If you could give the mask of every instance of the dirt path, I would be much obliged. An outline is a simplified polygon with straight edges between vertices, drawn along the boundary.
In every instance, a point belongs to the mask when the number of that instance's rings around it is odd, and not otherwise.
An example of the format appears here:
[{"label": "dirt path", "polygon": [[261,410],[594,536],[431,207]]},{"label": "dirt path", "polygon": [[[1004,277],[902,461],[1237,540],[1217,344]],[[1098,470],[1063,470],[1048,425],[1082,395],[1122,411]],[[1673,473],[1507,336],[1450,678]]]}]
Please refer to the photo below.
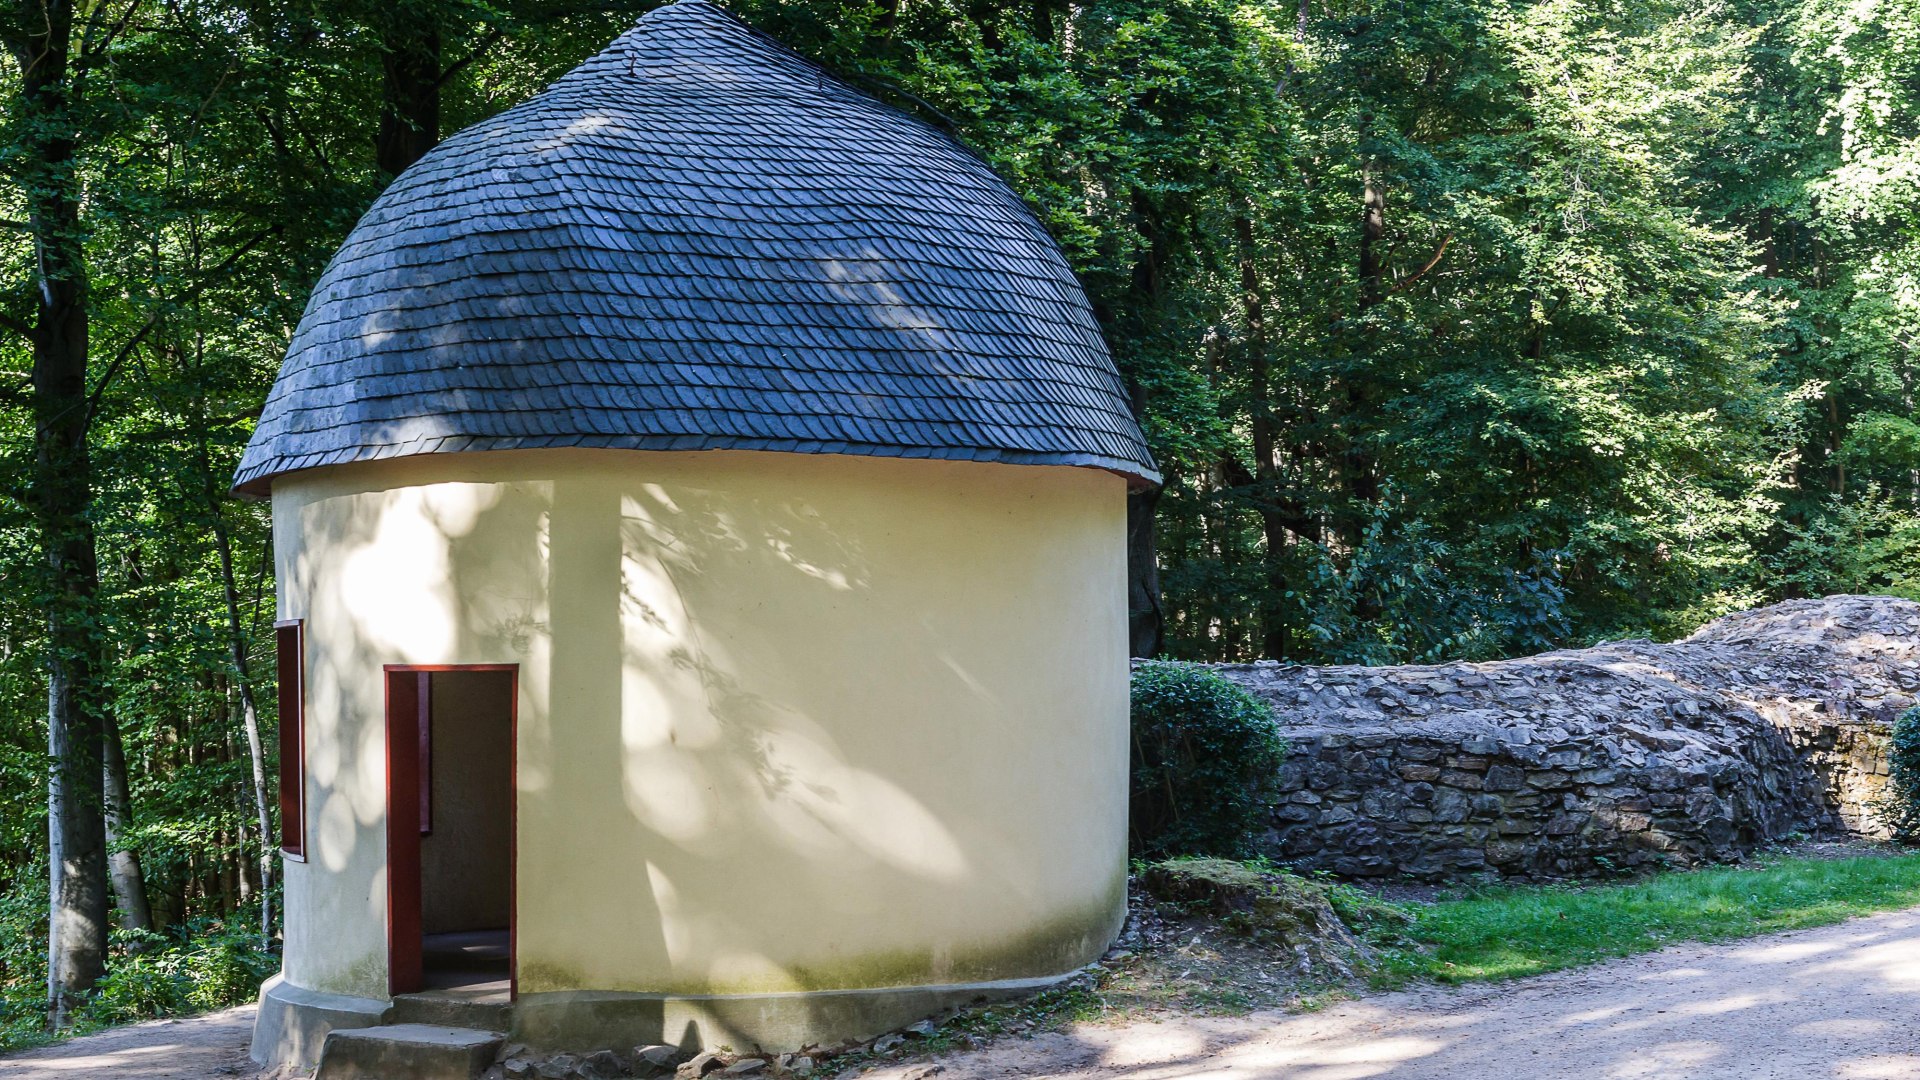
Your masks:
[{"label": "dirt path", "polygon": [[[1920,908],[1812,930],[1717,946],[1678,946],[1656,954],[1507,985],[1458,990],[1426,989],[1344,1003],[1314,1014],[1261,1013],[1229,1018],[1172,1017],[1161,1021],[1081,1026],[1064,1033],[1000,1041],[976,1052],[869,1072],[866,1080],[1003,1080],[1230,1078],[1234,1080],[1558,1080],[1568,1078],[1607,1080],[1920,1080]],[[244,1056],[253,1012],[249,1006],[191,1020],[145,1023],[0,1060],[0,1080],[187,1080],[254,1075]]]},{"label": "dirt path", "polygon": [[253,1077],[258,1072],[246,1056],[255,1010],[251,1005],[199,1017],[144,1023],[77,1038],[58,1045],[0,1058],[0,1080],[201,1080],[205,1078]]},{"label": "dirt path", "polygon": [[865,1080],[900,1080],[937,1075],[939,1080],[1232,1078],[1236,1080],[1563,1080],[1702,1080],[1920,1080],[1920,908],[1817,929],[1716,946],[1679,946],[1651,955],[1505,985],[1461,990],[1427,989],[1346,1002],[1321,1012],[1081,1026],[1060,1034],[1002,1041],[937,1063],[892,1067],[865,1074]]}]

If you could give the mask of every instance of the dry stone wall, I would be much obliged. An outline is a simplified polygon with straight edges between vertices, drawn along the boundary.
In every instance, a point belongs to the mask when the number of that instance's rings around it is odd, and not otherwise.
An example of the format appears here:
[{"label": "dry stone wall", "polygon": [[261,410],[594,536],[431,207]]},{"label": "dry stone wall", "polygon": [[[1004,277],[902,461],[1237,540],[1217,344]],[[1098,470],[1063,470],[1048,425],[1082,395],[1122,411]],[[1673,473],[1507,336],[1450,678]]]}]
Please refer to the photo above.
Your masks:
[{"label": "dry stone wall", "polygon": [[1264,663],[1215,667],[1273,705],[1294,748],[1283,778],[1286,796],[1263,843],[1268,855],[1296,867],[1354,877],[1397,875],[1436,880],[1478,873],[1515,877],[1587,876],[1655,864],[1683,865],[1736,858],[1758,845],[1797,833],[1878,832],[1872,802],[1886,782],[1885,745],[1891,721],[1920,696],[1920,604],[1884,597],[1842,596],[1790,602],[1728,616],[1675,644],[1628,641],[1495,663],[1389,667],[1306,667]]}]

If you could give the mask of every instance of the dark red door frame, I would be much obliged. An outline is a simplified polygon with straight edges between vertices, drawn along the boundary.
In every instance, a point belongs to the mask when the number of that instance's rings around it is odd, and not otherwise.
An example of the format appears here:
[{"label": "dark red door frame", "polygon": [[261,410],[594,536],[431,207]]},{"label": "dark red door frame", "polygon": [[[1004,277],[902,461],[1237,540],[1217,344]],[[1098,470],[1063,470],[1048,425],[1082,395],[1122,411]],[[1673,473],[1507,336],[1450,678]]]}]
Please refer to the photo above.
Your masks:
[{"label": "dark red door frame", "polygon": [[386,739],[386,774],[389,989],[393,995],[419,991],[423,986],[421,842],[429,811],[425,751],[430,722],[430,674],[438,672],[510,672],[509,686],[511,783],[514,790],[509,805],[510,906],[509,943],[510,995],[517,997],[517,732],[518,664],[476,664],[472,665],[385,665]]},{"label": "dark red door frame", "polygon": [[277,695],[279,726],[279,806],[281,823],[280,846],[285,859],[295,862],[306,862],[306,841],[304,825],[305,784],[304,721],[306,671],[304,661],[304,619],[275,621]]}]

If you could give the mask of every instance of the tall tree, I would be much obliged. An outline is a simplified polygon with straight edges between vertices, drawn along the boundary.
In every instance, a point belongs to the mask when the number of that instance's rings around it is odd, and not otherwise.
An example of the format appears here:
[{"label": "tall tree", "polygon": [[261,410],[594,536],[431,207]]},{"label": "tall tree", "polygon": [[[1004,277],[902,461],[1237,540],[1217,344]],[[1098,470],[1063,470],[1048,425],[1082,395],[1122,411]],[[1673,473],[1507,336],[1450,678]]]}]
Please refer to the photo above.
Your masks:
[{"label": "tall tree", "polygon": [[99,639],[98,566],[92,510],[94,483],[88,437],[94,410],[88,387],[90,314],[78,147],[88,68],[133,15],[111,24],[103,4],[77,27],[71,0],[18,0],[0,31],[20,74],[12,110],[14,135],[7,157],[28,213],[27,227],[34,251],[24,292],[29,321],[13,325],[30,342],[34,459],[29,491],[45,566],[50,906],[48,989],[53,1027],[64,1027],[72,1008],[105,972],[109,900],[103,782],[107,717]]}]

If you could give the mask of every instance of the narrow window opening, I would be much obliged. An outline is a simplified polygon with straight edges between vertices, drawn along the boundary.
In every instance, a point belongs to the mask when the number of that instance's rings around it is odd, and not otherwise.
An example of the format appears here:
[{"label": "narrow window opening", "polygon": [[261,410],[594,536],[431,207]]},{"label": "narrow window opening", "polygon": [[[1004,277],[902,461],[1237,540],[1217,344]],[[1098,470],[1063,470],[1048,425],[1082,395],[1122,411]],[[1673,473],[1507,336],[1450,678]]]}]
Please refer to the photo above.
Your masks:
[{"label": "narrow window opening", "polygon": [[286,857],[296,860],[305,859],[304,828],[304,627],[302,619],[275,623],[279,725],[279,799],[281,848]]}]

